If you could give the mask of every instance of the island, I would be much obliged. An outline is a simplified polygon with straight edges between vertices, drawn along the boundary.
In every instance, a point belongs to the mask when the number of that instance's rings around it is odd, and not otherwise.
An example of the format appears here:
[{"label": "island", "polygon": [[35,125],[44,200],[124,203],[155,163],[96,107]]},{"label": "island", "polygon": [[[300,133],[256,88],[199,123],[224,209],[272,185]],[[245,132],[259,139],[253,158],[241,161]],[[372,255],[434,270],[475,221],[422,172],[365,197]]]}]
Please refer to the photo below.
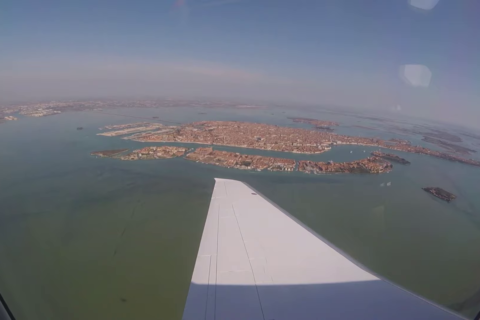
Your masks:
[{"label": "island", "polygon": [[369,157],[369,158],[348,162],[336,163],[332,161],[325,162],[299,161],[299,171],[307,173],[317,174],[332,173],[366,173],[373,174],[386,173],[392,171],[393,165],[387,161],[379,157]]},{"label": "island", "polygon": [[455,135],[450,133],[443,130],[440,130],[426,127],[430,131],[428,132],[423,132],[419,133],[427,137],[445,140],[452,142],[458,142],[458,143],[462,142],[462,141],[461,137]]},{"label": "island", "polygon": [[77,130],[83,130],[83,127],[77,127]]},{"label": "island", "polygon": [[360,125],[353,125],[350,127],[363,129],[370,130],[376,130],[376,129],[371,127]]},{"label": "island", "polygon": [[472,153],[476,153],[476,151],[456,144],[447,142],[439,139],[430,137],[428,136],[424,136],[423,141],[434,144],[447,150],[448,151],[454,152],[459,154],[468,155]]},{"label": "island", "polygon": [[448,202],[452,201],[452,200],[456,199],[456,195],[453,194],[441,188],[437,187],[426,187],[421,189],[435,196],[436,197]]},{"label": "island", "polygon": [[114,150],[109,150],[97,151],[91,152],[91,155],[95,156],[104,157],[113,157],[125,152],[129,150],[127,149],[112,149]]},{"label": "island", "polygon": [[342,173],[365,173],[376,174],[389,172],[393,167],[391,163],[379,157],[371,157],[350,162],[346,162],[336,163],[332,161],[326,162],[297,161],[293,159],[289,159],[256,155],[243,154],[234,152],[215,150],[211,147],[200,147],[194,150],[181,147],[171,146],[153,146],[135,150],[128,154],[119,156],[128,149],[98,151],[90,153],[97,156],[116,158],[127,161],[165,159],[179,157],[184,157],[184,159],[200,163],[244,170],[265,171],[263,170],[289,172],[298,171],[309,174]]},{"label": "island", "polygon": [[328,131],[333,131],[332,126],[339,126],[339,123],[331,121],[327,121],[309,118],[299,118],[289,117],[293,122],[302,123],[304,123],[312,125],[317,129]]},{"label": "island", "polygon": [[393,154],[380,152],[381,151],[375,151],[371,153],[371,155],[395,162],[405,165],[407,165],[411,163],[405,159]]},{"label": "island", "polygon": [[169,146],[153,146],[151,147],[147,147],[137,150],[135,150],[128,154],[121,157],[120,159],[128,161],[143,160],[164,159],[179,157],[183,156],[189,149],[183,147]]},{"label": "island", "polygon": [[185,157],[188,160],[230,168],[236,168],[236,169],[261,171],[265,170],[274,171],[294,171],[296,164],[295,160],[254,155],[249,155],[232,152],[214,150],[210,147],[205,148],[199,148]]}]

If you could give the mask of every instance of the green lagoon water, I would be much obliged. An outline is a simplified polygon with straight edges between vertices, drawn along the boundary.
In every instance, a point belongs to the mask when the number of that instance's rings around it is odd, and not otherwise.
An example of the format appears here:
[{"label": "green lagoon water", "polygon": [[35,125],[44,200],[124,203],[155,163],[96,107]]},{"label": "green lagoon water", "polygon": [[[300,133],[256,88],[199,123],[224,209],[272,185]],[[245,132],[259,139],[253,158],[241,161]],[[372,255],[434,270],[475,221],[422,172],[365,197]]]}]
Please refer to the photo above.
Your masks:
[{"label": "green lagoon water", "polygon": [[[247,172],[195,163],[182,159],[128,162],[90,157],[90,151],[120,148],[138,148],[146,144],[95,135],[99,127],[109,124],[134,122],[140,120],[103,115],[92,112],[80,112],[36,119],[26,118],[0,125],[0,291],[9,304],[17,319],[65,320],[70,319],[181,319],[185,301],[214,183],[213,177],[237,179],[248,183],[333,243],[373,270],[399,284],[446,306],[458,306],[464,301],[462,313],[471,318],[480,308],[480,195],[480,169],[420,155],[397,153],[413,162],[410,166],[395,165],[392,173],[380,175],[332,175],[314,176],[298,173]],[[296,114],[287,109],[247,110],[226,111],[222,110],[179,108],[151,110],[117,110],[116,113],[150,117],[154,115],[166,120],[184,122],[203,120],[241,120],[300,126],[285,118]],[[345,146],[320,155],[281,155],[302,159],[346,161],[365,157],[373,148]],[[448,205],[421,190],[422,186],[439,186],[458,194],[458,199]],[[240,150],[249,153],[270,155],[279,153],[254,150]],[[357,122],[324,114],[323,119]],[[355,134],[352,128],[342,127],[338,130]],[[83,126],[85,130],[77,131],[76,126]]]}]

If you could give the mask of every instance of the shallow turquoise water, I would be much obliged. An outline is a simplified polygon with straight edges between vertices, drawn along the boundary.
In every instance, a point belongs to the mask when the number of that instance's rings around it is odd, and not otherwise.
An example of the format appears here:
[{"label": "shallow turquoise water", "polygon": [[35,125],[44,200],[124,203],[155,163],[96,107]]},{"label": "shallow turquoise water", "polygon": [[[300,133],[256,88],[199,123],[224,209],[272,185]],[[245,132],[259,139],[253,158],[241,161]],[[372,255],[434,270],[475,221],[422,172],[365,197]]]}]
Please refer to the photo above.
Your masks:
[{"label": "shallow turquoise water", "polygon": [[[90,151],[119,148],[136,148],[147,144],[94,135],[102,125],[139,121],[135,119],[80,112],[36,119],[26,118],[0,125],[0,290],[19,319],[180,319],[182,313],[215,177],[238,179],[248,183],[345,251],[375,271],[408,288],[448,306],[464,301],[480,289],[480,257],[477,252],[480,247],[480,169],[415,154],[396,153],[413,162],[410,166],[396,165],[392,173],[381,175],[336,175],[314,176],[298,173],[247,172],[195,163],[182,159],[129,162],[91,157]],[[139,115],[181,122],[204,120],[240,120],[309,127],[289,121],[286,116],[309,116],[287,109],[245,110],[223,110],[180,108],[152,110],[117,110],[119,114]],[[312,156],[292,155],[254,150],[240,150],[245,152],[303,159],[345,161],[362,158],[373,148],[343,146],[326,153]],[[421,191],[422,186],[440,186],[459,195],[455,202],[447,204]],[[359,119],[314,114],[319,118],[353,124]],[[471,317],[480,305],[462,310]],[[351,134],[364,133],[344,126]],[[76,126],[83,126],[85,130],[77,131]]]}]

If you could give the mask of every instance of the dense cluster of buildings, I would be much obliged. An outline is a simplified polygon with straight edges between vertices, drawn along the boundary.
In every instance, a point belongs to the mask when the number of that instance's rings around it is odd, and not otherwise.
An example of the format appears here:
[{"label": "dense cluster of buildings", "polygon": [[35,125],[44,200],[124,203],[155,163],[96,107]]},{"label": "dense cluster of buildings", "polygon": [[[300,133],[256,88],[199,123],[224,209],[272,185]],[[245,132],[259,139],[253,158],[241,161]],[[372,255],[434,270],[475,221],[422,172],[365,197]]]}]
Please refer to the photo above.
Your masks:
[{"label": "dense cluster of buildings", "polygon": [[196,122],[183,126],[171,133],[155,135],[149,134],[137,136],[134,140],[149,142],[174,142],[195,143],[219,145],[277,151],[312,154],[325,152],[330,149],[331,141],[323,139],[325,133],[295,128],[256,123],[225,121],[208,121],[204,122]]},{"label": "dense cluster of buildings", "polygon": [[20,105],[10,106],[2,108],[2,112],[5,114],[13,114],[17,113],[28,116],[35,117],[39,117],[48,116],[52,115],[59,114],[63,111],[62,109],[69,105],[65,102],[59,102],[51,101],[53,102],[44,103],[22,104]]},{"label": "dense cluster of buildings", "polygon": [[295,160],[290,159],[243,154],[225,151],[215,150],[211,147],[201,147],[188,153],[188,148],[172,146],[151,146],[136,150],[128,154],[122,155],[127,149],[109,150],[92,152],[91,154],[96,156],[117,158],[128,161],[172,158],[184,156],[187,160],[229,168],[260,171],[266,170],[271,171],[300,171],[306,173],[316,174],[325,173],[373,173],[375,174],[388,172],[392,169],[392,165],[388,162],[378,157],[372,157],[365,159],[349,162],[336,163],[334,162],[322,162],[300,161],[298,164]]},{"label": "dense cluster of buildings", "polygon": [[378,157],[371,157],[367,158],[350,162],[345,162],[337,163],[330,161],[326,162],[299,161],[299,171],[307,173],[317,174],[332,173],[368,173],[375,174],[384,173],[388,172],[392,170],[393,166],[392,164]]},{"label": "dense cluster of buildings", "polygon": [[186,155],[186,159],[207,164],[212,164],[223,167],[247,170],[253,170],[260,171],[264,170],[275,171],[294,171],[296,163],[295,160],[254,155],[249,155],[231,152],[214,150],[211,148],[199,148],[192,152]]},{"label": "dense cluster of buildings", "polygon": [[140,160],[165,159],[179,157],[183,156],[189,150],[183,147],[169,146],[154,146],[152,147],[147,147],[137,150],[132,151],[130,154],[125,155],[120,158],[122,160],[127,160],[131,161]]},{"label": "dense cluster of buildings", "polygon": [[49,109],[36,109],[34,110],[24,110],[20,111],[20,114],[33,117],[40,117],[49,116],[62,113],[60,111]]}]

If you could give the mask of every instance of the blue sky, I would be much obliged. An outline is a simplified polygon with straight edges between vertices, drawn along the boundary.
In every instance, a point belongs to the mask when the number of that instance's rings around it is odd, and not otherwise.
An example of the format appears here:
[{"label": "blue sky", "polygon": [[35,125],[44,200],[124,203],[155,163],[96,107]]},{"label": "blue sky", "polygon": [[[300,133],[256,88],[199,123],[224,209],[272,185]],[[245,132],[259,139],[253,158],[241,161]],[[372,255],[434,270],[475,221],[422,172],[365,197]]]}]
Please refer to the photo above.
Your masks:
[{"label": "blue sky", "polygon": [[[386,110],[399,104],[402,113],[432,117],[472,125],[474,116],[480,119],[480,18],[480,3],[475,0],[439,0],[437,5],[428,11],[414,8],[407,0],[195,0],[174,1],[166,0],[146,1],[100,0],[64,1],[4,0],[0,6],[0,71],[0,94],[3,100],[51,97],[119,95],[174,95],[243,98],[293,102],[343,105]],[[411,87],[399,77],[399,67],[407,64],[426,65],[431,71],[432,76],[428,87]],[[427,2],[436,0],[409,0]]]}]

